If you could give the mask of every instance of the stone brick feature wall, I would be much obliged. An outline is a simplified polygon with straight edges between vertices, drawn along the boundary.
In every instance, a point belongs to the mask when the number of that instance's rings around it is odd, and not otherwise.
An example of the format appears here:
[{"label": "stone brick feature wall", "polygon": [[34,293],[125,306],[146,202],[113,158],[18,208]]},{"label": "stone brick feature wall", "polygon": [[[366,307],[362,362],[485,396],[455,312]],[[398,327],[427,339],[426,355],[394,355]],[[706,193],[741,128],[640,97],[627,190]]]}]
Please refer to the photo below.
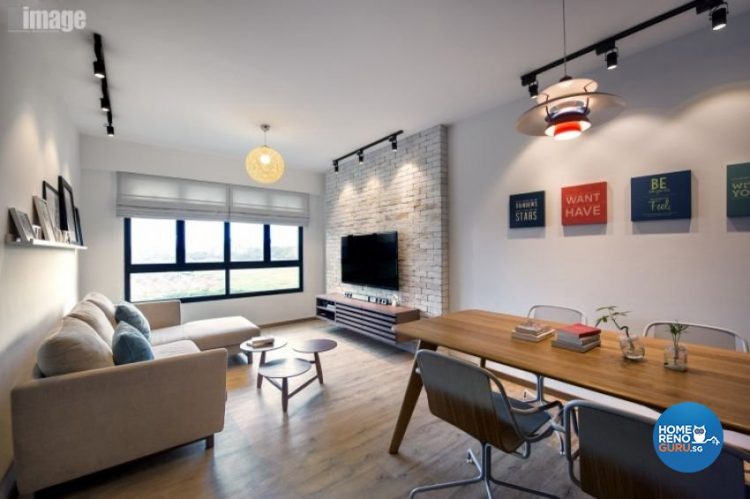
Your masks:
[{"label": "stone brick feature wall", "polygon": [[[448,191],[447,128],[441,125],[404,138],[399,138],[398,151],[394,153],[388,143],[381,149],[366,151],[364,165],[359,165],[356,156],[339,164],[339,172],[335,173],[332,169],[326,174],[325,200],[326,206],[326,287],[328,292],[351,292],[389,298],[396,294],[400,304],[421,309],[423,316],[436,316],[448,311]],[[340,247],[342,235],[397,231],[399,240],[399,292],[341,283]]]}]

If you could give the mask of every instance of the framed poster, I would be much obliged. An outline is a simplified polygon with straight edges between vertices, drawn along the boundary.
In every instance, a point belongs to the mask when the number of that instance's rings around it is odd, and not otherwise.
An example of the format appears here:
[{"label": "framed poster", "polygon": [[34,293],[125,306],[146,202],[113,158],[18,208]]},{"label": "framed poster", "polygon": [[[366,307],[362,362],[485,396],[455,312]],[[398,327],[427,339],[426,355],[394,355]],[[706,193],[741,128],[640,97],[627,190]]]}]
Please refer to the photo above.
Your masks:
[{"label": "framed poster", "polygon": [[78,231],[75,220],[75,207],[72,187],[62,176],[58,176],[58,191],[60,198],[60,229],[69,232],[70,243],[75,244],[79,244],[77,237]]},{"label": "framed poster", "polygon": [[509,224],[510,228],[545,227],[545,191],[537,191],[526,193],[511,195],[509,201]]},{"label": "framed poster", "polygon": [[44,181],[43,184],[43,199],[46,201],[48,209],[54,228],[59,229],[61,227],[60,223],[59,196],[58,191],[54,188],[48,182]]},{"label": "framed poster", "polygon": [[49,241],[56,241],[56,237],[53,224],[51,219],[46,201],[38,196],[33,196],[33,202],[36,210],[39,223],[42,228],[45,239]]},{"label": "framed poster", "polygon": [[687,219],[691,218],[691,170],[643,176],[631,178],[631,221],[647,221],[658,220]]},{"label": "framed poster", "polygon": [[727,165],[727,217],[746,217],[750,216],[750,163],[745,163],[741,164]]},{"label": "framed poster", "polygon": [[607,182],[593,183],[567,187],[563,187],[561,191],[562,212],[562,225],[607,224]]}]

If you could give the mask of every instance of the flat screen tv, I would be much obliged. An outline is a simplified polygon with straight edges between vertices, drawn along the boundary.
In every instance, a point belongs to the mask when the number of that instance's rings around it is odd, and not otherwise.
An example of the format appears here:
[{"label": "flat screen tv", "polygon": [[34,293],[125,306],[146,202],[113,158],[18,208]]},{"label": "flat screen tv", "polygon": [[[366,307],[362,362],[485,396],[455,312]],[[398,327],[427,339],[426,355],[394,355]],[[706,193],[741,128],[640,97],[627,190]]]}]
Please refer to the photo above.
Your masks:
[{"label": "flat screen tv", "polygon": [[397,290],[399,286],[398,261],[398,235],[396,231],[364,235],[351,235],[342,237],[341,252],[342,282],[387,289]]}]

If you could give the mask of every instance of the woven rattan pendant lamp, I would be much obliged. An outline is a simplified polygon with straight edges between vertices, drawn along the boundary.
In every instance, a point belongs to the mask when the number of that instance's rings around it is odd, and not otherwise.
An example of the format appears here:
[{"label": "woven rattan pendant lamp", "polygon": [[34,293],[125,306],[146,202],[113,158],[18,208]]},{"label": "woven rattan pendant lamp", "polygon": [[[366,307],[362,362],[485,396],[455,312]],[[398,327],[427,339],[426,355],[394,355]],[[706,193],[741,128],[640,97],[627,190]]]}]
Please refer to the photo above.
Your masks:
[{"label": "woven rattan pendant lamp", "polygon": [[267,184],[275,183],[283,176],[285,168],[284,160],[280,153],[272,148],[268,147],[266,137],[271,125],[263,124],[260,129],[264,132],[264,145],[252,149],[247,155],[245,161],[245,165],[247,173],[252,179],[260,183]]}]

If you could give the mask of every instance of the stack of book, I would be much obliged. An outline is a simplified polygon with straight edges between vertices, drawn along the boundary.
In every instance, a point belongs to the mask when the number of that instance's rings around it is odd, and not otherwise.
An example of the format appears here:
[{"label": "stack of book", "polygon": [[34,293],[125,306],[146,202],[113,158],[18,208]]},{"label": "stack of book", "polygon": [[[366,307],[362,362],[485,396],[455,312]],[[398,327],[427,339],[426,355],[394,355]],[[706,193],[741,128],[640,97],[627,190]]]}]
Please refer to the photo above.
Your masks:
[{"label": "stack of book", "polygon": [[586,352],[602,344],[600,340],[601,329],[595,328],[578,323],[558,329],[556,337],[552,344],[555,347],[562,348],[578,352]]},{"label": "stack of book", "polygon": [[515,327],[512,336],[513,338],[525,341],[535,342],[539,342],[550,336],[554,331],[551,327],[532,322],[525,322],[527,323],[520,324]]},{"label": "stack of book", "polygon": [[256,348],[268,346],[272,346],[274,343],[274,338],[269,336],[259,336],[251,339],[250,342],[251,347]]}]

